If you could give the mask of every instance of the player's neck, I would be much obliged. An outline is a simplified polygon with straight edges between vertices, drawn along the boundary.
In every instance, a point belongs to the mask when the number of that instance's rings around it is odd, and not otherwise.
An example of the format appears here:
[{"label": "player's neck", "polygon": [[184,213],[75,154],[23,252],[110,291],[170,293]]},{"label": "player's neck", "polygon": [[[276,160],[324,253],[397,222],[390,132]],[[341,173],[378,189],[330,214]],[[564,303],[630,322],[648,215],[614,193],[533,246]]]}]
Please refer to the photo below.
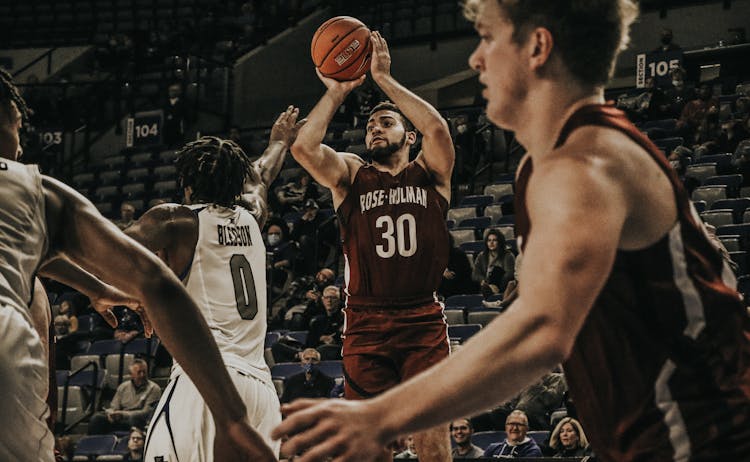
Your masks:
[{"label": "player's neck", "polygon": [[532,157],[545,156],[551,152],[564,125],[573,113],[583,106],[594,104],[604,104],[603,89],[585,89],[576,84],[548,81],[544,81],[527,99],[527,106],[523,112],[524,116],[516,132],[517,139],[525,147]]},{"label": "player's neck", "polygon": [[379,170],[388,172],[393,175],[395,175],[402,171],[409,164],[409,150],[407,144],[403,148],[384,159],[372,160],[372,164]]}]

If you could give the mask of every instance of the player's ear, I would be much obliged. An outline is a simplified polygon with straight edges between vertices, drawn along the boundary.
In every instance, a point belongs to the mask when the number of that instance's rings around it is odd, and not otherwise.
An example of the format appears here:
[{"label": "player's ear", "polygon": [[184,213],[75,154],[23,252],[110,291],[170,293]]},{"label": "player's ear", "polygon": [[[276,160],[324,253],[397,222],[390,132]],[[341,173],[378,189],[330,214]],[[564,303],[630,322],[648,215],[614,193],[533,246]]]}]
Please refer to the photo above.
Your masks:
[{"label": "player's ear", "polygon": [[530,63],[532,70],[536,70],[542,67],[548,62],[554,46],[554,40],[550,31],[543,27],[537,27],[530,33],[529,37],[528,48],[530,52]]},{"label": "player's ear", "polygon": [[415,130],[411,130],[406,132],[406,143],[410,145],[414,145],[416,143],[417,139],[417,133]]}]

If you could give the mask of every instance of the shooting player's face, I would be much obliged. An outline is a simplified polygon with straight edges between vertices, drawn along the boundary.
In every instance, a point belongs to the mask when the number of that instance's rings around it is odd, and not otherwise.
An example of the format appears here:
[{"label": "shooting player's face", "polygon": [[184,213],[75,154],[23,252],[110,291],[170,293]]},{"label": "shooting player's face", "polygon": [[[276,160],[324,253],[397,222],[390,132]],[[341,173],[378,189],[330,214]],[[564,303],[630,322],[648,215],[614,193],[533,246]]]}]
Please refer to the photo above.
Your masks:
[{"label": "shooting player's face", "polygon": [[375,161],[379,161],[385,159],[403,147],[407,140],[407,133],[401,118],[400,114],[389,110],[382,110],[375,113],[369,118],[366,130],[365,142],[367,150]]}]

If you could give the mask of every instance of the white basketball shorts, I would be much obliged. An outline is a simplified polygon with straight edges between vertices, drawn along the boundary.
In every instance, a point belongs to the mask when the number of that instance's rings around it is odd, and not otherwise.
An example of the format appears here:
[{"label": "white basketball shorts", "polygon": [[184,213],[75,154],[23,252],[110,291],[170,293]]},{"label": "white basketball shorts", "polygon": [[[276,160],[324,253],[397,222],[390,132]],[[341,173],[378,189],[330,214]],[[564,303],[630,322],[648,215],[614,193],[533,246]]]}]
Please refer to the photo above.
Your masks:
[{"label": "white basketball shorts", "polygon": [[[213,462],[213,446],[215,431],[214,423],[210,411],[197,389],[183,370],[173,375],[162,396],[151,421],[146,439],[144,461],[183,462]],[[228,366],[227,370],[248,410],[248,421],[278,457],[281,442],[273,441],[270,436],[271,432],[281,421],[280,406],[274,386]]]}]

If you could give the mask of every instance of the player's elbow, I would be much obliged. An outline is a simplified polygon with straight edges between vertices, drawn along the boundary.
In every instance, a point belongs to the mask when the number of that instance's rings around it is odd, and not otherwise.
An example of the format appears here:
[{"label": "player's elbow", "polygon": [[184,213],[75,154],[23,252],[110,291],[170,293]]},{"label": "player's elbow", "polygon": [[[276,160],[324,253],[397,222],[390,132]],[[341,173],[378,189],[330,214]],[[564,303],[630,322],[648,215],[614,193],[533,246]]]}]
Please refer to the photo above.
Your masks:
[{"label": "player's elbow", "polygon": [[535,363],[551,368],[563,362],[570,356],[575,340],[575,334],[562,322],[551,313],[535,316],[533,321],[536,326],[533,330],[536,341],[531,343],[534,350],[532,353]]},{"label": "player's elbow", "polygon": [[301,159],[305,159],[313,156],[320,148],[320,144],[304,138],[298,137],[292,145],[290,150],[294,158],[298,160]]}]

